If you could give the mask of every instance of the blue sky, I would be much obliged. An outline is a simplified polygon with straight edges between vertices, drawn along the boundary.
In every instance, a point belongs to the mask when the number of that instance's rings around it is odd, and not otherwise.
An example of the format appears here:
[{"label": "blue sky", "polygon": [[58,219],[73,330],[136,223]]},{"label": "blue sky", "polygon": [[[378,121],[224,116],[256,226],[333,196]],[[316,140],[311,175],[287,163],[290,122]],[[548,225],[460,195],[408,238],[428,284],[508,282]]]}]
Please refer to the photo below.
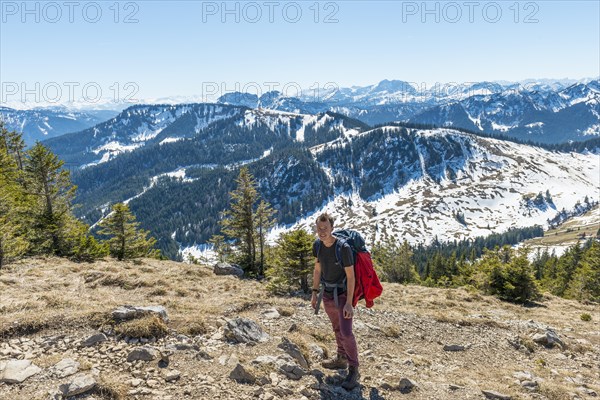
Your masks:
[{"label": "blue sky", "polygon": [[22,1],[1,1],[0,6],[0,80],[3,86],[2,100],[16,100],[25,88],[34,92],[37,82],[41,88],[56,85],[62,87],[61,101],[67,98],[70,86],[77,97],[85,84],[100,88],[104,96],[123,98],[135,90],[136,97],[199,96],[218,87],[228,90],[256,83],[261,89],[289,87],[321,87],[329,81],[341,87],[372,84],[384,79],[397,79],[430,85],[435,82],[469,82],[487,80],[522,80],[528,78],[583,78],[600,76],[600,9],[598,1],[458,1],[454,2],[368,1],[271,1],[242,2],[164,1],[99,2],[76,1],[69,7],[63,2],[27,2],[25,10]]}]

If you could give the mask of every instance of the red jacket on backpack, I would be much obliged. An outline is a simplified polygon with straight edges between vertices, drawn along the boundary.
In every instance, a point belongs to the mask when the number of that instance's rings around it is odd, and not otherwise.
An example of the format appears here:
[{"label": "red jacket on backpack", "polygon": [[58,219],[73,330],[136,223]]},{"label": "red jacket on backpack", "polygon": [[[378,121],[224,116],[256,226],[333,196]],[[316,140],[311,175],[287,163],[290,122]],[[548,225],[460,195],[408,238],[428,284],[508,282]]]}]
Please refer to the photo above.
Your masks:
[{"label": "red jacket on backpack", "polygon": [[352,304],[355,308],[360,299],[365,299],[367,308],[371,308],[374,304],[373,300],[382,294],[383,288],[374,270],[371,258],[369,252],[359,252],[355,254],[355,263],[354,267],[355,279],[355,286]]}]

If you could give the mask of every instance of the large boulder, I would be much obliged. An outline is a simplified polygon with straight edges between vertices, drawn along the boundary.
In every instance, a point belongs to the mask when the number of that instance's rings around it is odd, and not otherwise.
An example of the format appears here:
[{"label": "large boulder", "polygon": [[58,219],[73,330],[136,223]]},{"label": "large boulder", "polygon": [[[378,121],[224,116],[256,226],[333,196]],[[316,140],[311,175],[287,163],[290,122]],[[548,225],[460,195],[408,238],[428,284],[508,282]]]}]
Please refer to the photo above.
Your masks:
[{"label": "large boulder", "polygon": [[170,322],[165,308],[159,305],[155,306],[139,306],[123,305],[112,311],[112,316],[114,320],[118,321],[129,320],[141,317],[148,314],[155,314],[159,316],[164,322]]},{"label": "large boulder", "polygon": [[23,359],[25,360],[10,360],[5,364],[3,372],[0,378],[0,382],[13,383],[21,383],[30,377],[42,371],[43,370],[34,364],[29,360]]},{"label": "large boulder", "polygon": [[70,382],[66,384],[60,385],[59,389],[62,393],[65,398],[67,397],[74,396],[87,392],[93,389],[96,385],[96,381],[92,376],[83,374],[74,377]]},{"label": "large boulder", "polygon": [[264,332],[257,323],[249,319],[243,318],[237,318],[230,320],[228,320],[224,328],[224,334],[225,338],[231,341],[240,343],[255,344],[259,342],[264,342],[269,339],[269,335]]},{"label": "large boulder", "polygon": [[213,267],[213,271],[215,275],[232,275],[240,277],[244,275],[243,269],[236,265],[223,262],[219,262]]}]

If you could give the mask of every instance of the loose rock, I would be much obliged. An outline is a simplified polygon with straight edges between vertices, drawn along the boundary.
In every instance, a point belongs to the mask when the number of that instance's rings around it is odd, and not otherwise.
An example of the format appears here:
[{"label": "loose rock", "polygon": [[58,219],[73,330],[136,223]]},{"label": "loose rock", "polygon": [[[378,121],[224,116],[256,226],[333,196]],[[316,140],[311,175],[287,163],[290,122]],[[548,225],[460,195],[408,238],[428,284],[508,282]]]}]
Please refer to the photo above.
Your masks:
[{"label": "loose rock", "polygon": [[23,360],[10,360],[6,363],[0,382],[13,383],[21,383],[30,377],[42,371],[42,369],[35,365],[29,360],[25,359]]},{"label": "loose rock", "polygon": [[163,306],[135,306],[125,305],[113,310],[112,315],[113,319],[118,320],[128,320],[138,318],[147,314],[150,313],[158,315],[165,322],[169,322],[168,316],[166,310]]},{"label": "loose rock", "polygon": [[254,344],[258,342],[266,342],[270,337],[252,320],[244,318],[237,318],[232,320],[228,320],[224,328],[224,336],[229,340],[240,343]]},{"label": "loose rock", "polygon": [[59,378],[63,378],[74,374],[78,372],[80,365],[78,361],[68,358],[62,360],[53,366],[49,371],[54,375]]},{"label": "loose rock", "polygon": [[132,350],[128,355],[127,360],[129,362],[141,360],[142,361],[152,361],[158,357],[158,351],[151,347],[143,347]]},{"label": "loose rock", "polygon": [[243,269],[236,265],[223,262],[219,262],[213,267],[213,271],[215,275],[232,275],[240,277],[244,275]]},{"label": "loose rock", "polygon": [[67,384],[60,385],[59,389],[63,394],[64,397],[75,396],[84,393],[93,389],[96,385],[96,381],[92,376],[88,375],[77,375],[71,382]]},{"label": "loose rock", "polygon": [[561,348],[565,349],[565,344],[553,330],[549,329],[542,333],[535,334],[532,338],[533,341],[539,344],[541,344],[547,347],[552,347],[556,344],[560,346]]},{"label": "loose rock", "polygon": [[229,378],[239,383],[247,383],[251,384],[255,383],[256,379],[254,375],[246,370],[242,365],[238,363],[234,369],[230,372]]},{"label": "loose rock", "polygon": [[496,400],[512,400],[512,397],[495,391],[486,390],[482,390],[482,392],[487,399]]},{"label": "loose rock", "polygon": [[301,367],[308,369],[309,367],[308,363],[306,359],[298,346],[287,339],[287,338],[283,337],[281,343],[277,346],[283,350],[287,353],[297,361]]},{"label": "loose rock", "polygon": [[408,378],[402,378],[399,383],[398,388],[402,393],[408,393],[415,389],[416,387],[417,386],[415,382]]},{"label": "loose rock", "polygon": [[104,342],[108,340],[107,336],[103,333],[97,333],[89,337],[82,342],[82,345],[87,347],[92,346],[98,343]]}]

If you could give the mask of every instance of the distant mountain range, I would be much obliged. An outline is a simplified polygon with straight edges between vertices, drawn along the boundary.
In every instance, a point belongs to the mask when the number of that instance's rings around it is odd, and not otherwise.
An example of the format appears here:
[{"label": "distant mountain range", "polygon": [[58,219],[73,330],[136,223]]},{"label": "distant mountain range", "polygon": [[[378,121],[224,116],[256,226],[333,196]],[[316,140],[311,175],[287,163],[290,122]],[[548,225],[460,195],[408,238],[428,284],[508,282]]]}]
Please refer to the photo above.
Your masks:
[{"label": "distant mountain range", "polygon": [[451,240],[502,232],[509,228],[545,224],[562,209],[570,210],[587,197],[597,199],[600,194],[598,178],[600,171],[599,139],[573,153],[574,148],[564,144],[564,152],[496,139],[451,128],[431,128],[403,123],[392,123],[373,127],[360,120],[329,111],[309,114],[223,104],[184,104],[180,105],[141,105],[128,108],[114,118],[82,131],[50,139],[43,142],[74,168],[73,179],[78,186],[79,216],[93,225],[109,213],[111,203],[126,201],[143,225],[158,238],[161,249],[170,257],[197,249],[218,231],[220,214],[228,206],[228,193],[233,190],[240,165],[247,165],[258,181],[260,194],[276,208],[280,227],[272,232],[272,237],[283,229],[311,225],[314,214],[327,209],[338,215],[340,226],[357,228],[364,232],[371,242],[386,238],[428,243],[434,239]]},{"label": "distant mountain range", "polygon": [[23,133],[23,137],[27,145],[31,145],[38,141],[62,135],[66,133],[75,132],[91,127],[118,114],[118,111],[110,110],[86,110],[84,111],[70,110],[64,107],[37,108],[22,110],[5,107],[0,106],[0,118],[5,124],[8,130],[15,130]]},{"label": "distant mountain range", "polygon": [[591,80],[566,86],[560,82],[516,84],[502,84],[494,82],[482,82],[466,85],[437,85],[427,90],[416,88],[410,82],[385,80],[375,85],[326,91],[317,96],[310,94],[298,97],[287,97],[278,92],[269,92],[259,97],[248,93],[229,93],[219,98],[220,103],[242,105],[253,108],[263,108],[310,114],[327,111],[333,111],[362,121],[370,125],[399,121],[462,128],[490,134],[503,135],[543,143],[559,143],[575,140],[583,140],[600,135],[600,80]]},{"label": "distant mountain range", "polygon": [[[464,84],[439,84],[429,87],[398,80],[384,80],[374,85],[302,91],[297,97],[290,97],[276,91],[268,92],[261,95],[237,92],[224,94],[215,102],[225,105],[284,111],[300,114],[315,114],[330,111],[359,120],[371,126],[393,122],[409,122],[462,128],[494,135],[503,135],[543,143],[561,143],[571,141],[580,141],[600,135],[600,81],[596,79],[576,80],[534,80],[519,82],[480,82]],[[28,144],[67,133],[82,131],[115,116],[123,110],[124,104],[114,105],[119,110],[106,110],[107,105],[99,105],[97,110],[68,110],[64,108],[39,108],[28,110],[18,110],[0,106],[0,116],[10,128],[22,131]],[[198,104],[199,95],[186,102],[183,96],[149,101],[149,105],[159,101],[165,105]],[[141,104],[132,107],[149,107],[153,106]]]}]

